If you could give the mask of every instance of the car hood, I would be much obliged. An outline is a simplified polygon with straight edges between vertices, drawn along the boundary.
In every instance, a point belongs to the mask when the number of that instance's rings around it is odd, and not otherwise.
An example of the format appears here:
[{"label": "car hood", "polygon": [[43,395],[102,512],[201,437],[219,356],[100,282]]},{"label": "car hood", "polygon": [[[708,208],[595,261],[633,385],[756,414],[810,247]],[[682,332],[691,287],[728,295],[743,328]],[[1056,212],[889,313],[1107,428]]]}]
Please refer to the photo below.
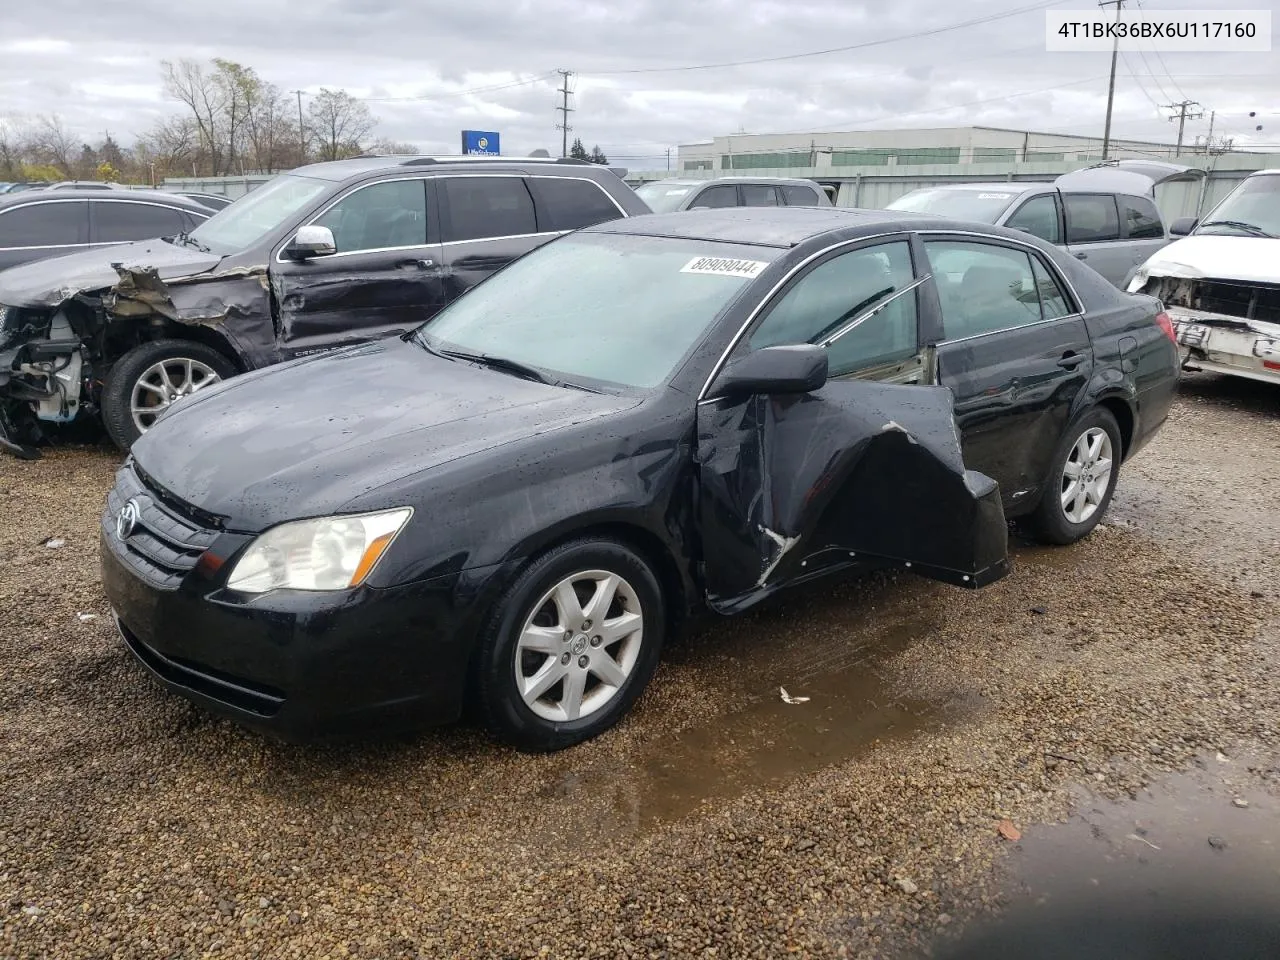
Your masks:
[{"label": "car hood", "polygon": [[339,513],[354,499],[363,496],[362,508],[370,508],[378,489],[391,486],[411,504],[411,477],[439,470],[449,463],[521,440],[535,442],[542,435],[622,412],[641,400],[546,385],[475,365],[437,357],[414,343],[393,339],[306,359],[232,380],[187,401],[157,422],[132,448],[136,464],[151,480],[185,502],[225,519],[230,529],[252,533],[286,520]]},{"label": "car hood", "polygon": [[78,293],[109,288],[120,279],[112,264],[117,262],[134,269],[155,268],[162,280],[192,276],[212,270],[222,260],[219,256],[201,252],[195,248],[157,239],[96,248],[79,253],[31,262],[0,271],[0,304],[29,308],[54,307]]},{"label": "car hood", "polygon": [[1191,279],[1209,278],[1239,281],[1249,283],[1280,283],[1280,239],[1223,235],[1205,235],[1182,238],[1164,247],[1147,259],[1135,281],[1139,287],[1147,276],[1164,276]]}]

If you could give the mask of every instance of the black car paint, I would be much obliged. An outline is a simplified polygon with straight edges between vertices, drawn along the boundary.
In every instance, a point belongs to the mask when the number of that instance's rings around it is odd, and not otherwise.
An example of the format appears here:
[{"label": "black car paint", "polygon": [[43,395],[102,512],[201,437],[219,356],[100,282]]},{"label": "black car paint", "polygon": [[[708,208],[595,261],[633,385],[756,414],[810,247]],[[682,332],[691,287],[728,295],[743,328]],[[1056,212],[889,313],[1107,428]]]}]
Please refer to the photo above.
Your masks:
[{"label": "black car paint", "polygon": [[[837,245],[910,232],[956,234],[955,221],[831,210],[766,212],[756,209],[667,215],[599,225],[592,231],[738,239],[784,251],[724,311],[666,388],[649,393],[597,394],[522,380],[494,370],[438,358],[414,342],[387,340],[237,378],[196,396],[164,418],[139,441],[102,518],[103,581],[132,649],[165,684],[240,722],[295,739],[400,721],[449,721],[460,712],[470,653],[497,599],[529,557],[578,534],[605,533],[633,544],[653,564],[682,614],[703,606],[736,613],[790,583],[852,565],[893,563],[956,584],[978,587],[1006,573],[1004,517],[997,485],[962,458],[947,385],[909,387],[836,379],[811,395],[734,400],[701,395],[715,369],[741,351],[740,331],[796,268]],[[1155,301],[1123,295],[1052,247],[1000,228],[973,226],[974,231],[1040,250],[1083,301],[1094,349],[1092,370],[1065,405],[1074,412],[1101,401],[1124,403],[1134,426],[1126,457],[1160,425],[1171,401],[1177,361],[1172,346],[1152,321]],[[287,590],[247,597],[225,588],[230,569],[254,535],[283,520],[406,506],[416,513],[362,588],[331,595]],[[197,519],[201,534],[184,554],[183,537],[131,546],[113,533],[122,494],[135,491],[146,509]],[[1070,390],[1024,395],[1027,429],[1043,429]],[[925,283],[920,300],[922,341],[940,339],[937,298]],[[1136,371],[1165,367],[1141,389],[1125,372],[1130,355]],[[138,549],[168,558],[161,579]]]}]

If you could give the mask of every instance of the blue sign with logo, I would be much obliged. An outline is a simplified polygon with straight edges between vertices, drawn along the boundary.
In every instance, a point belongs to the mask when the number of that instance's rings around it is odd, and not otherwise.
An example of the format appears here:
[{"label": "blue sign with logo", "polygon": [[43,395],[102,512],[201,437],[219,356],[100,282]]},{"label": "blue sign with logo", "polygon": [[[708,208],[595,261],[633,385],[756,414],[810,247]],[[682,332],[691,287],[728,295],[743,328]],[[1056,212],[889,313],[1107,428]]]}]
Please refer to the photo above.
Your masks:
[{"label": "blue sign with logo", "polygon": [[496,132],[484,131],[462,130],[462,154],[467,155],[500,155],[500,149],[499,134]]}]

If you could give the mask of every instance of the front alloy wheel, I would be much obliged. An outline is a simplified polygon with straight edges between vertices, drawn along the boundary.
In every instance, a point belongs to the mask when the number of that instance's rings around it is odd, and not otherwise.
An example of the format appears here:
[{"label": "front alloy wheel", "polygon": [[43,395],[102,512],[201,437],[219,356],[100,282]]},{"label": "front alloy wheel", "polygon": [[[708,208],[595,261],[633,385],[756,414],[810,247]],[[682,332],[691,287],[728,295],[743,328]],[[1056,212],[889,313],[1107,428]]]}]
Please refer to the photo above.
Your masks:
[{"label": "front alloy wheel", "polygon": [[158,361],[146,369],[135,381],[130,400],[130,412],[135,426],[139,434],[143,433],[155,422],[156,418],[175,402],[221,380],[220,376],[210,365],[189,357],[175,357]]},{"label": "front alloy wheel", "polygon": [[501,739],[524,750],[542,751],[561,749],[601,733],[624,715],[642,691],[655,668],[664,632],[665,615],[661,588],[649,565],[627,545],[609,540],[587,538],[554,548],[532,562],[516,579],[499,603],[481,647],[478,674],[480,704],[488,727]]}]

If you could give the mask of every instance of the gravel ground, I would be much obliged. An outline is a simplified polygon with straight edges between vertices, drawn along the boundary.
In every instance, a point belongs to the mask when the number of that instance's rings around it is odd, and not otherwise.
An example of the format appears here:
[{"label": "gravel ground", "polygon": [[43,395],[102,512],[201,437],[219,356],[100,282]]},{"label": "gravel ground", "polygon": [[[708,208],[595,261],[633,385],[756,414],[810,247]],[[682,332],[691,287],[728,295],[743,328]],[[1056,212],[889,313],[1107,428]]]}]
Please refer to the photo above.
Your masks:
[{"label": "gravel ground", "polygon": [[[1013,845],[997,829],[1003,819],[1024,830],[1064,818],[1082,791],[1119,801],[1217,751],[1257,755],[1255,795],[1279,796],[1280,684],[1277,677],[1280,516],[1274,509],[1280,446],[1280,391],[1208,378],[1190,380],[1165,432],[1123,475],[1112,521],[1079,546],[1054,551],[1017,544],[1013,576],[974,594],[900,575],[806,588],[745,618],[699,627],[669,654],[636,713],[608,736],[552,757],[519,756],[462,727],[393,742],[310,749],[278,745],[208,717],[154,685],[114,638],[96,575],[96,519],[117,459],[101,448],[60,449],[34,465],[0,459],[0,765],[0,956],[471,957],[901,956],[945,937],[1008,901],[1001,868]],[[812,699],[784,705],[777,687]]]}]

